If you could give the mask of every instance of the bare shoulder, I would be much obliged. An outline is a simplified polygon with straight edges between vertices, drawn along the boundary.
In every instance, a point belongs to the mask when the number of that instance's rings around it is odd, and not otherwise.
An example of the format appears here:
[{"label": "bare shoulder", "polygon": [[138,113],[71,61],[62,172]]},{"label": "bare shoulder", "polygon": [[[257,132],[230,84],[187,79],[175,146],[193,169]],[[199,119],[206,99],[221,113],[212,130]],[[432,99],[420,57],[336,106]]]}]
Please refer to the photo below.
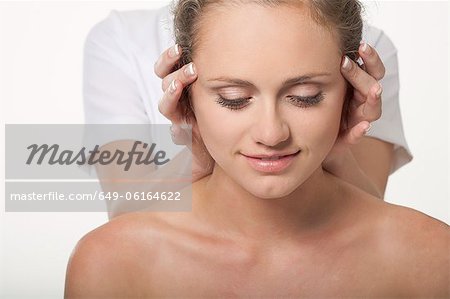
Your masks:
[{"label": "bare shoulder", "polygon": [[[130,213],[118,217],[86,234],[77,244],[72,253],[67,267],[65,293],[65,298],[123,298],[137,295],[130,292],[136,289],[141,280],[140,265],[152,265],[152,260],[157,259],[157,243],[154,239],[158,238],[158,230],[162,225],[157,217],[153,217],[148,213]],[[151,269],[146,268],[147,274],[151,273]]]},{"label": "bare shoulder", "polygon": [[380,219],[379,233],[382,246],[381,247],[385,254],[386,259],[391,261],[392,268],[395,269],[396,276],[395,281],[396,286],[401,290],[405,290],[405,295],[432,297],[446,297],[450,296],[450,231],[449,226],[445,223],[416,210],[391,204],[386,204],[383,215]]}]

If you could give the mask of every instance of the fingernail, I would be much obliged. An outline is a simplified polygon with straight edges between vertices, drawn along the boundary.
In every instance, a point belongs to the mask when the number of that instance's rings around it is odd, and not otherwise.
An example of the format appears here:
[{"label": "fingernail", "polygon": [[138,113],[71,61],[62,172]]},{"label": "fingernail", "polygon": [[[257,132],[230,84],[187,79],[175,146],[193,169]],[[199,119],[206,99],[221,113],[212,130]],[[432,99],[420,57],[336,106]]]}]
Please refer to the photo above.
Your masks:
[{"label": "fingernail", "polygon": [[364,131],[366,135],[367,134],[370,132],[372,125],[371,127],[371,123],[369,123],[366,127]]},{"label": "fingernail", "polygon": [[191,124],[183,123],[180,125],[181,129],[186,130],[192,130],[192,126]]},{"label": "fingernail", "polygon": [[175,44],[174,46],[169,49],[169,56],[173,58],[178,56],[180,53],[178,44]]},{"label": "fingernail", "polygon": [[186,75],[190,76],[194,76],[195,74],[195,68],[193,62],[192,64],[191,62],[185,70]]},{"label": "fingernail", "polygon": [[370,54],[370,48],[368,44],[364,42],[361,45],[361,51],[362,49],[363,53],[368,54]]},{"label": "fingernail", "polygon": [[379,83],[379,88],[376,93],[376,95],[378,98],[382,96],[381,95],[383,91],[382,85],[380,84]]},{"label": "fingernail", "polygon": [[351,64],[350,59],[346,56],[344,56],[344,60],[342,65],[343,69],[348,70],[351,68]]},{"label": "fingernail", "polygon": [[176,79],[172,80],[172,81],[169,87],[169,91],[171,94],[175,93],[175,92],[177,89],[177,84],[175,80]]},{"label": "fingernail", "polygon": [[174,47],[174,51],[176,55],[176,56],[180,55],[180,48],[178,44],[175,44]]},{"label": "fingernail", "polygon": [[172,135],[176,135],[175,136],[179,134],[180,129],[178,125],[174,124],[171,126],[171,131]]},{"label": "fingernail", "polygon": [[361,68],[364,64],[364,62],[362,58],[360,57],[359,56],[357,60],[356,61],[357,63]]}]

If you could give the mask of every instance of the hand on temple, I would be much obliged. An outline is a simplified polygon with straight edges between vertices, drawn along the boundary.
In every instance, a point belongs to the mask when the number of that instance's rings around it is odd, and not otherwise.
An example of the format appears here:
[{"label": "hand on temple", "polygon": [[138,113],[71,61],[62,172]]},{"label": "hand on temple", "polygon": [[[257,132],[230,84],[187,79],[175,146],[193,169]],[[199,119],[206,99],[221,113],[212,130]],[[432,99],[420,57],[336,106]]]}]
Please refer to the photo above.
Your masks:
[{"label": "hand on temple", "polygon": [[196,70],[193,63],[188,64],[175,71],[172,71],[180,57],[182,49],[177,44],[162,53],[155,65],[155,72],[162,80],[162,87],[164,94],[158,105],[159,111],[173,123],[171,129],[173,142],[180,145],[188,145],[192,153],[192,178],[194,182],[210,174],[214,165],[214,161],[207,151],[199,133],[195,118],[193,117],[186,118],[178,101],[182,98],[183,89],[194,82],[197,78]]},{"label": "hand on temple", "polygon": [[379,197],[383,197],[382,191],[373,184],[358,167],[356,160],[352,157],[351,147],[361,141],[362,139],[370,129],[370,123],[380,118],[382,113],[382,102],[381,100],[382,88],[378,81],[384,77],[385,69],[383,64],[375,49],[367,44],[361,43],[359,50],[359,56],[363,59],[364,63],[360,68],[357,63],[345,56],[342,62],[341,68],[341,72],[346,80],[353,86],[353,91],[349,98],[348,107],[348,115],[344,115],[341,131],[334,146],[322,164],[323,168],[333,174],[353,184],[371,194]]}]

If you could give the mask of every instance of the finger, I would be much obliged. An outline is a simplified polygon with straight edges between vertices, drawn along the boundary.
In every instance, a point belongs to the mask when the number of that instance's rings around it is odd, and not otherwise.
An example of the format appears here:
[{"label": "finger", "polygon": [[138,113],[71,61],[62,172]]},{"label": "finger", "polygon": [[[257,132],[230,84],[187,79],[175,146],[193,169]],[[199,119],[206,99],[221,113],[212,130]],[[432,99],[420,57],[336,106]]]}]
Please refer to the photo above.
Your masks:
[{"label": "finger", "polygon": [[360,68],[356,63],[346,56],[344,56],[341,67],[341,71],[343,75],[355,89],[364,95],[368,94],[370,87],[377,83],[377,80],[373,77]]},{"label": "finger", "polygon": [[163,78],[169,74],[179,59],[181,54],[182,49],[176,43],[175,45],[165,50],[159,57],[154,66],[154,71],[158,77]]},{"label": "finger", "polygon": [[350,117],[349,125],[350,127],[362,121],[372,122],[380,118],[382,113],[382,100],[381,102],[382,88],[378,89],[382,86],[377,83],[377,84],[373,86],[370,90],[365,103],[358,106],[350,106]]},{"label": "finger", "polygon": [[385,67],[383,63],[376,50],[367,43],[363,42],[359,48],[359,53],[364,62],[366,72],[379,81],[384,77],[385,73]]},{"label": "finger", "polygon": [[180,145],[188,145],[191,149],[192,139],[192,127],[186,125],[174,124],[170,127],[172,140],[175,144]]},{"label": "finger", "polygon": [[354,90],[354,94],[353,98],[354,98],[356,102],[356,106],[357,104],[358,106],[363,103],[367,100],[367,97],[357,90]]},{"label": "finger", "polygon": [[201,136],[195,121],[191,124],[172,124],[171,129],[172,139],[176,145],[185,145],[190,148],[192,152],[195,156],[201,160],[201,156],[208,152],[201,138]]},{"label": "finger", "polygon": [[180,69],[176,71],[171,73],[162,79],[162,88],[164,92],[169,86],[174,79],[177,79],[183,86],[183,88],[188,85],[192,83],[197,77],[197,73],[195,65],[191,62]]},{"label": "finger", "polygon": [[346,134],[343,138],[344,142],[350,145],[353,145],[358,143],[369,131],[371,126],[369,122],[365,121],[359,123],[355,126],[347,130]]},{"label": "finger", "polygon": [[362,114],[363,119],[367,121],[372,122],[376,120],[381,117],[382,111],[382,103],[381,99],[382,91],[383,91],[381,85],[377,84],[376,85],[372,87],[368,95],[367,100],[363,105],[363,109]]},{"label": "finger", "polygon": [[181,115],[179,115],[179,110],[178,112],[177,107],[180,97],[181,97],[182,87],[178,80],[174,79],[164,93],[161,99],[158,104],[158,108],[161,113],[173,123],[177,123],[181,119]]}]

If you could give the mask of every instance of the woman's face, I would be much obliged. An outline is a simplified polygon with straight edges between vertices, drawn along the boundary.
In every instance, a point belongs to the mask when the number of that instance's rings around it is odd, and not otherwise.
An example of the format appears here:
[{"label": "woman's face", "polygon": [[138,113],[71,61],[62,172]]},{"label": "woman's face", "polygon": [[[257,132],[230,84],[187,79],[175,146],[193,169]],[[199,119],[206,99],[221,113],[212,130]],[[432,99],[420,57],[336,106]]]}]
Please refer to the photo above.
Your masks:
[{"label": "woman's face", "polygon": [[[250,193],[261,198],[275,198],[289,195],[311,176],[319,167],[336,140],[340,125],[341,114],[347,84],[340,72],[341,56],[336,39],[324,28],[311,20],[305,9],[286,6],[267,7],[255,4],[239,4],[210,9],[202,18],[198,47],[194,51],[193,59],[199,75],[192,87],[192,101],[200,134],[210,154],[227,175]],[[260,157],[269,156],[272,161]]]}]

